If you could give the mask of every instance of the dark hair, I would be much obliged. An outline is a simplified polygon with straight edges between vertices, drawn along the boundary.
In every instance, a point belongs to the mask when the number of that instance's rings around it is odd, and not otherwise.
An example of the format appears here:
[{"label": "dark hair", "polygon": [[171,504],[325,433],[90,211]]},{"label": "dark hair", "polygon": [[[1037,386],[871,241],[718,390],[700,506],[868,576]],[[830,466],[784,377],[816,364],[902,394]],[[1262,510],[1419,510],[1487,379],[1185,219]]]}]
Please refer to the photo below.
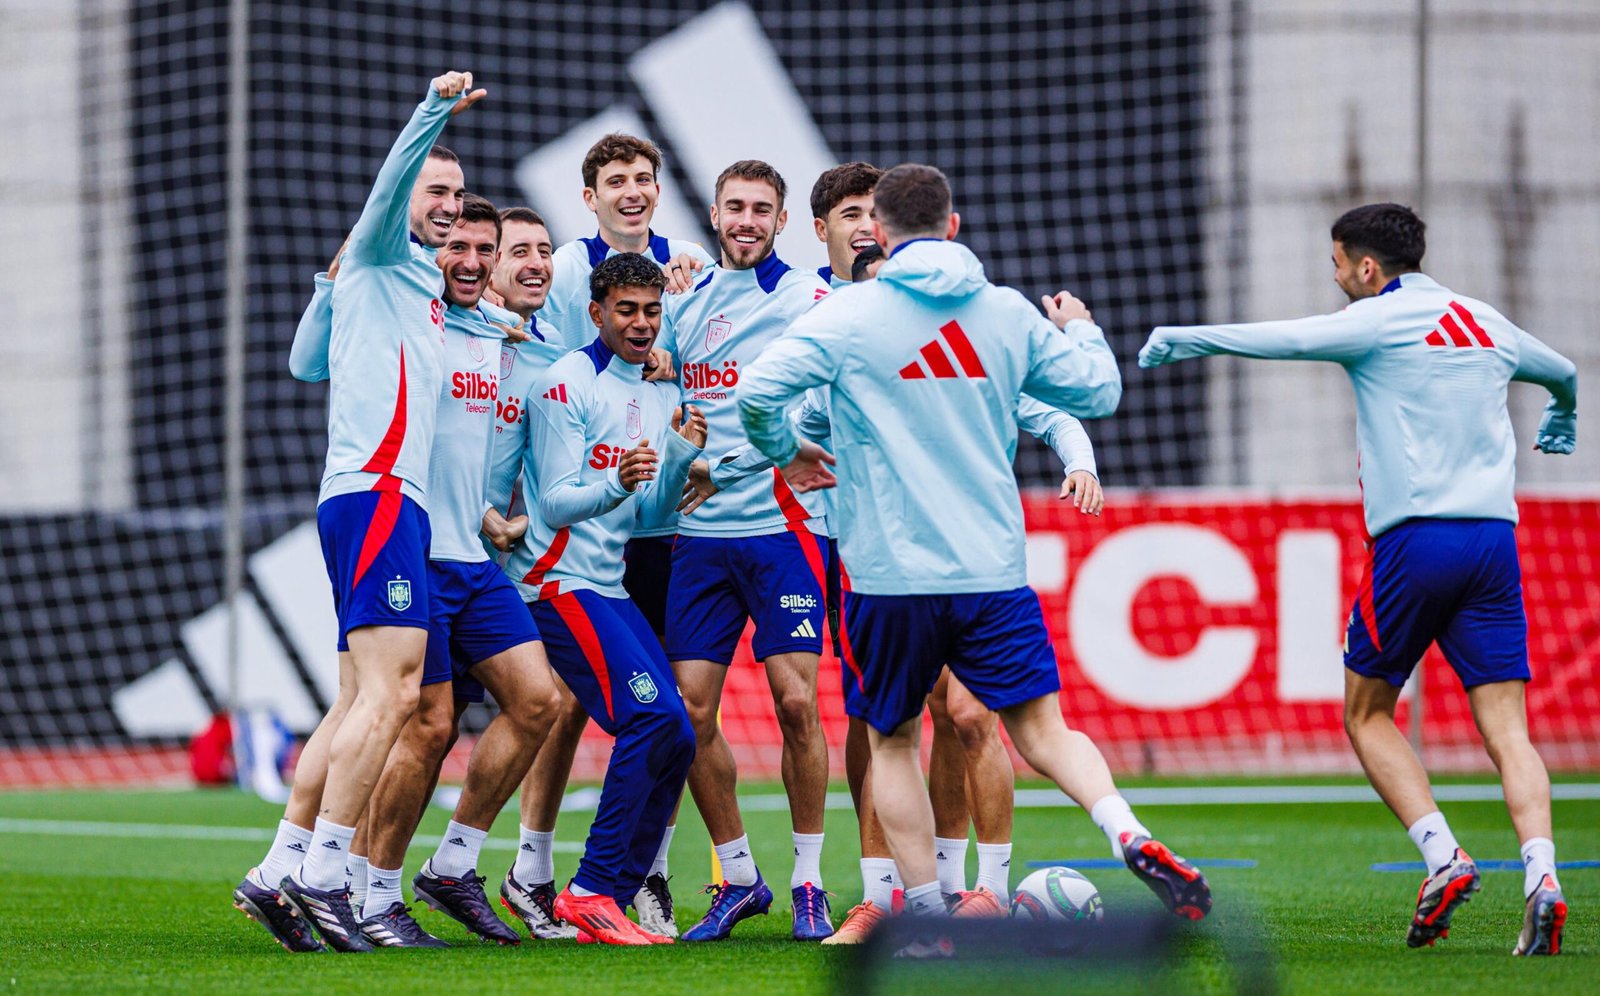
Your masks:
[{"label": "dark hair", "polygon": [[500,210],[499,216],[502,226],[508,222],[519,222],[543,226],[548,228],[546,221],[534,209],[524,206],[515,206]]},{"label": "dark hair", "polygon": [[427,158],[459,163],[459,157],[450,149],[441,145],[436,144],[430,148]]},{"label": "dark hair", "polygon": [[1346,256],[1353,260],[1365,256],[1373,258],[1387,274],[1418,271],[1425,252],[1425,223],[1408,207],[1393,202],[1364,205],[1347,211],[1332,225],[1331,238],[1342,245]]},{"label": "dark hair", "polygon": [[952,196],[948,180],[942,172],[929,165],[906,163],[890,169],[881,176],[875,190],[874,216],[882,227],[898,235],[912,235],[943,232],[952,211]]},{"label": "dark hair", "polygon": [[881,246],[874,244],[862,250],[853,260],[851,268],[851,278],[853,283],[867,280],[867,268],[875,262],[885,259],[886,255]]},{"label": "dark hair", "polygon": [[583,181],[586,188],[594,188],[600,168],[613,161],[628,163],[643,156],[651,165],[653,174],[659,174],[663,163],[662,155],[659,148],[649,140],[619,133],[612,133],[601,138],[586,153],[581,166]]},{"label": "dark hair", "polygon": [[629,287],[651,287],[664,290],[667,283],[666,276],[660,265],[644,255],[636,253],[619,253],[604,260],[593,269],[590,278],[591,299],[596,302],[603,302],[612,288]]},{"label": "dark hair", "polygon": [[810,196],[810,206],[814,218],[822,219],[844,199],[871,193],[883,172],[872,164],[860,161],[855,161],[833,167],[819,176],[812,189]]},{"label": "dark hair", "polygon": [[497,244],[501,233],[501,222],[499,213],[492,202],[481,196],[468,192],[464,197],[462,208],[457,219],[457,223],[491,222],[494,226]]},{"label": "dark hair", "polygon": [[783,178],[775,168],[766,162],[758,160],[741,160],[727,167],[718,177],[715,184],[714,199],[720,201],[721,192],[726,182],[733,178],[769,183],[774,189],[777,195],[777,207],[782,210],[786,197],[787,185]]}]

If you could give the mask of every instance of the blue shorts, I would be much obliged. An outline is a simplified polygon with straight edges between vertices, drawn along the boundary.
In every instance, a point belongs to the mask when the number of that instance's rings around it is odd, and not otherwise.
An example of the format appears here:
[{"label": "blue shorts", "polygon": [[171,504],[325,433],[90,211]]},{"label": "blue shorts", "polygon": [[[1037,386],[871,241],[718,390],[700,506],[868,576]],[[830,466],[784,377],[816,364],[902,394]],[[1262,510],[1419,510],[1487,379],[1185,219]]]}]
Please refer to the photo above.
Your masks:
[{"label": "blue shorts", "polygon": [[398,491],[368,491],[332,496],[318,505],[317,522],[327,571],[332,586],[339,633],[338,651],[348,651],[348,632],[364,626],[402,626],[426,629],[429,625],[428,558],[432,532],[426,511]]},{"label": "blue shorts", "polygon": [[1346,637],[1345,666],[1358,674],[1386,680],[1395,687],[1402,686],[1431,643],[1436,642],[1465,688],[1505,681],[1530,679],[1527,651],[1527,625],[1522,596],[1521,575],[1513,524],[1501,519],[1416,519],[1407,520],[1376,537],[1370,550],[1368,566],[1352,610]]},{"label": "blue shorts", "polygon": [[758,661],[778,654],[798,652],[821,654],[826,612],[825,592],[828,552],[824,538],[803,530],[740,538],[679,536],[674,551],[672,585],[668,595],[666,650],[669,660],[704,660],[730,665],[747,619],[755,620],[754,655]]},{"label": "blue shorts", "polygon": [[596,723],[612,737],[647,712],[687,716],[672,669],[648,623],[628,598],[608,598],[590,590],[577,590],[531,603],[527,606],[543,635],[549,662]]},{"label": "blue shorts", "polygon": [[422,686],[454,680],[453,695],[458,701],[482,702],[485,688],[468,674],[471,667],[510,648],[541,638],[515,587],[499,566],[491,561],[472,563],[448,561],[429,561],[430,606],[429,635]]},{"label": "blue shorts", "polygon": [[630,599],[649,624],[659,639],[665,637],[668,592],[670,585],[673,552],[675,537],[671,536],[637,537],[629,540],[624,547],[624,574],[622,584]]},{"label": "blue shorts", "polygon": [[998,711],[1060,690],[1058,666],[1037,596],[1030,587],[1001,592],[937,595],[874,595],[846,592],[844,611],[844,671],[847,685],[853,671],[859,678],[859,691],[846,697],[846,711],[887,735],[920,713],[945,664],[987,708]]}]

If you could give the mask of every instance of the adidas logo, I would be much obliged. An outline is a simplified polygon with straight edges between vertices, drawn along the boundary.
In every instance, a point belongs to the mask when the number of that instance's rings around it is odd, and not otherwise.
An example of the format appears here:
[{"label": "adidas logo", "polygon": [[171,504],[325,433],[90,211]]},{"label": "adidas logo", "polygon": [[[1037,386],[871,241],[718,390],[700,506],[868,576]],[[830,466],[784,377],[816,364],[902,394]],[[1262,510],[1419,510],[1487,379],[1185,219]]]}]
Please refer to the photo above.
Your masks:
[{"label": "adidas logo", "polygon": [[563,404],[568,404],[568,399],[565,384],[563,383],[552,388],[541,396],[545,399],[558,401]]},{"label": "adidas logo", "polygon": [[307,852],[305,846],[297,841],[288,843],[287,849],[303,854]]},{"label": "adidas logo", "polygon": [[879,879],[880,883],[892,884],[893,880],[893,876],[886,874]]},{"label": "adidas logo", "polygon": [[448,844],[461,847],[465,847],[467,846],[463,838],[458,836],[450,838],[447,842]]},{"label": "adidas logo", "polygon": [[947,860],[947,855],[942,851],[938,851],[936,854],[936,859],[941,860]]},{"label": "adidas logo", "polygon": [[791,634],[790,636],[814,638],[818,635],[815,629],[812,625],[809,619],[804,619],[800,624]]},{"label": "adidas logo", "polygon": [[1422,840],[1423,844],[1437,836],[1436,832],[1430,830],[1426,832]]},{"label": "adidas logo", "polygon": [[521,851],[532,853],[537,853],[537,849],[532,845],[528,843],[523,843],[520,848]]},{"label": "adidas logo", "polygon": [[325,841],[322,846],[327,849],[331,849],[336,851],[341,850],[340,844],[336,840],[330,839]]},{"label": "adidas logo", "polygon": [[[986,378],[986,372],[973,346],[958,322],[952,320],[939,329],[943,342],[936,338],[924,345],[919,352],[920,359],[905,366],[899,372],[900,379],[955,379],[963,377],[974,379]],[[956,361],[953,365],[951,353]],[[957,363],[960,367],[960,373],[956,368]]]},{"label": "adidas logo", "polygon": [[829,290],[824,288],[818,288],[816,290],[814,296],[814,302],[829,294]]},{"label": "adidas logo", "polygon": [[1438,319],[1437,326],[1424,340],[1428,345],[1436,347],[1450,346],[1455,348],[1470,347],[1494,348],[1494,343],[1487,333],[1476,321],[1472,314],[1457,302],[1451,301],[1447,312]]},{"label": "adidas logo", "polygon": [[749,856],[749,852],[742,850],[734,856],[735,860]]},{"label": "adidas logo", "polygon": [[1009,868],[1011,863],[1010,859],[1006,859],[1002,864],[1002,868]]}]

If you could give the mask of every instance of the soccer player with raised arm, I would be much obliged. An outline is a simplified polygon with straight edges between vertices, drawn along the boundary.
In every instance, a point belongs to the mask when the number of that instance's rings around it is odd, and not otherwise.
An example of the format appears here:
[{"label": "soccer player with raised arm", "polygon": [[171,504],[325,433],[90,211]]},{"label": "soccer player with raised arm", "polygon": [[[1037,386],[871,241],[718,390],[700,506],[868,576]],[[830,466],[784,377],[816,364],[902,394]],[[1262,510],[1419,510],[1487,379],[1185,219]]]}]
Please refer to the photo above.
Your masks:
[{"label": "soccer player with raised arm", "polygon": [[1436,642],[1462,683],[1489,756],[1498,769],[1525,867],[1525,921],[1513,955],[1558,954],[1567,908],[1556,876],[1548,774],[1529,738],[1524,697],[1530,674],[1519,562],[1515,540],[1514,437],[1505,402],[1510,381],[1534,383],[1551,392],[1533,447],[1546,453],[1570,455],[1576,442],[1576,367],[1485,303],[1449,290],[1421,272],[1425,225],[1409,208],[1387,203],[1357,207],[1338,218],[1331,231],[1334,280],[1352,302],[1341,312],[1294,320],[1232,325],[1155,328],[1138,357],[1144,368],[1215,353],[1267,359],[1327,360],[1344,366],[1355,390],[1360,483],[1370,544],[1368,566],[1351,612],[1346,638],[1345,727],[1368,778],[1420,848],[1427,870],[1407,937],[1410,947],[1430,945],[1447,933],[1454,912],[1481,885],[1477,868],[1453,834],[1433,798],[1427,774],[1393,719],[1401,687],[1428,647]]},{"label": "soccer player with raised arm", "polygon": [[[318,525],[338,616],[341,651],[349,651],[341,683],[356,690],[340,716],[336,706],[318,727],[328,754],[326,764],[308,767],[306,778],[324,777],[311,832],[285,818],[263,865],[251,870],[234,892],[235,903],[291,951],[317,950],[322,946],[308,928],[312,920],[325,941],[340,950],[369,950],[351,906],[345,871],[352,838],[394,740],[416,706],[428,628],[427,555],[430,533],[426,508],[429,459],[442,366],[442,277],[432,258],[408,237],[413,189],[432,146],[451,116],[486,95],[472,88],[472,74],[451,72],[436,78],[385,160],[343,256],[342,277],[333,290],[333,319],[330,349],[329,447],[318,507]],[[297,868],[291,855],[305,855]]]},{"label": "soccer player with raised arm", "polygon": [[[959,229],[946,177],[933,167],[908,163],[885,172],[875,189],[875,238],[891,255],[874,280],[836,292],[807,313],[745,370],[735,396],[749,438],[797,488],[839,485],[840,551],[852,581],[844,605],[844,651],[863,683],[852,709],[870,724],[871,795],[904,882],[906,910],[915,916],[945,916],[934,852],[934,821],[919,762],[923,702],[945,664],[984,705],[998,712],[1022,757],[1090,813],[1117,853],[1174,913],[1198,920],[1210,909],[1211,894],[1201,873],[1153,838],[1118,793],[1102,755],[1087,737],[1066,727],[1058,699],[1059,671],[1037,597],[1026,585],[1023,519],[1012,463],[1021,393],[1081,417],[1102,417],[1114,411],[1122,390],[1118,368],[1100,330],[1073,298],[1065,328],[1059,331],[1017,292],[990,284],[973,253],[952,241]],[[793,430],[785,410],[802,391],[824,385],[829,387],[838,476],[827,468],[835,457]]]},{"label": "soccer player with raised arm", "polygon": [[650,871],[694,755],[694,734],[669,665],[654,634],[622,586],[622,547],[635,526],[671,514],[690,465],[705,443],[705,420],[693,406],[680,409],[676,385],[644,381],[644,367],[659,331],[664,273],[648,257],[626,252],[603,261],[591,272],[591,321],[600,330],[597,340],[553,363],[539,382],[526,417],[529,427],[522,482],[530,511],[528,530],[507,564],[545,639],[552,664],[588,714],[615,740],[596,813],[576,876],[554,902],[554,914],[579,928],[578,940],[623,945],[672,943],[672,938],[637,927],[623,915]]},{"label": "soccer player with raised arm", "polygon": [[[667,608],[667,650],[695,727],[698,749],[688,783],[717,853],[724,879],[706,916],[683,936],[688,941],[725,939],[739,920],[768,911],[773,895],[754,863],[735,795],[736,771],[732,752],[716,721],[723,685],[747,619],[755,620],[754,655],[764,663],[782,737],[782,768],[790,805],[795,862],[791,880],[794,938],[816,941],[833,933],[820,868],[828,765],[817,702],[817,677],[825,620],[826,528],[820,496],[800,497],[774,469],[719,492],[679,524]],[[830,290],[814,271],[792,269],[773,252],[774,243],[786,220],[784,179],[768,163],[745,159],[730,166],[717,178],[711,220],[720,244],[721,262],[708,268],[691,292],[667,300],[661,339],[677,360],[684,403],[695,402],[706,411],[709,447],[721,454],[747,441],[732,400],[742,369]]]}]

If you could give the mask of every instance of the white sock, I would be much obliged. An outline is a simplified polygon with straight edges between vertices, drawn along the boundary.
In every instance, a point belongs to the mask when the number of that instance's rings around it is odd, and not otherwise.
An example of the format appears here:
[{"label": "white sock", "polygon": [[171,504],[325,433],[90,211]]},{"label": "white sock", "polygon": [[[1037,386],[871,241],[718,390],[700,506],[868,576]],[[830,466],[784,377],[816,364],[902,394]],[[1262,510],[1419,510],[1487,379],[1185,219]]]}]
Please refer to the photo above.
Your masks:
[{"label": "white sock", "polygon": [[1559,888],[1559,881],[1556,877],[1555,854],[1555,845],[1550,838],[1532,838],[1521,845],[1521,856],[1525,868],[1524,891],[1525,897],[1531,895],[1540,884],[1543,877],[1548,874]]},{"label": "white sock", "polygon": [[731,885],[749,886],[756,883],[758,872],[745,835],[720,845],[715,845],[714,850],[721,866],[724,880]]},{"label": "white sock", "polygon": [[670,846],[675,830],[675,824],[666,827],[659,849],[650,871],[652,875],[658,874],[664,877],[668,877],[669,855]]},{"label": "white sock", "polygon": [[966,870],[965,863],[969,840],[935,837],[933,841],[935,846],[936,865],[941,890],[947,895],[966,891]]},{"label": "white sock", "polygon": [[860,863],[864,892],[864,901],[869,901],[883,911],[888,911],[891,907],[893,891],[897,880],[896,866],[892,858],[861,858]]},{"label": "white sock", "polygon": [[488,835],[488,831],[475,828],[451,820],[430,863],[434,875],[459,879],[476,869],[482,846]]},{"label": "white sock", "polygon": [[554,831],[534,831],[520,826],[520,844],[516,860],[513,867],[513,876],[521,885],[529,887],[554,882],[553,855]]},{"label": "white sock", "polygon": [[258,867],[267,887],[275,890],[284,877],[297,869],[307,856],[313,835],[311,831],[294,824],[287,820],[280,820],[274,841]]},{"label": "white sock", "polygon": [[1012,843],[996,844],[987,844],[979,841],[976,845],[978,861],[978,872],[977,887],[990,889],[1003,903],[1009,902],[1009,869],[1012,851]]},{"label": "white sock", "polygon": [[936,881],[905,890],[905,912],[913,916],[924,917],[943,917],[948,915],[947,908],[941,895],[941,884]]},{"label": "white sock", "polygon": [[386,870],[369,864],[367,875],[367,893],[361,909],[361,915],[364,919],[384,913],[395,903],[404,902],[401,887],[402,869]]},{"label": "white sock", "polygon": [[1459,845],[1441,812],[1436,811],[1421,818],[1408,828],[1408,835],[1421,852],[1427,872],[1430,875],[1450,862]]},{"label": "white sock", "polygon": [[575,897],[581,898],[594,896],[598,894],[585,889],[574,882],[570,882],[567,888],[570,893]]},{"label": "white sock", "polygon": [[821,889],[823,884],[820,867],[820,863],[825,833],[811,834],[792,833],[794,852],[794,866],[791,878],[791,889],[807,883]]},{"label": "white sock", "polygon": [[369,861],[367,857],[350,854],[347,859],[345,872],[346,876],[347,887],[351,889],[351,905],[353,910],[361,910],[368,888],[368,877]]},{"label": "white sock", "polygon": [[321,818],[317,818],[306,858],[296,876],[301,885],[317,890],[332,891],[342,889],[344,882],[344,870],[355,828],[337,825]]},{"label": "white sock", "polygon": [[1090,811],[1091,818],[1107,837],[1114,857],[1123,858],[1120,836],[1126,831],[1141,836],[1153,836],[1134,815],[1129,805],[1122,796],[1114,794],[1103,798],[1093,805]]}]

